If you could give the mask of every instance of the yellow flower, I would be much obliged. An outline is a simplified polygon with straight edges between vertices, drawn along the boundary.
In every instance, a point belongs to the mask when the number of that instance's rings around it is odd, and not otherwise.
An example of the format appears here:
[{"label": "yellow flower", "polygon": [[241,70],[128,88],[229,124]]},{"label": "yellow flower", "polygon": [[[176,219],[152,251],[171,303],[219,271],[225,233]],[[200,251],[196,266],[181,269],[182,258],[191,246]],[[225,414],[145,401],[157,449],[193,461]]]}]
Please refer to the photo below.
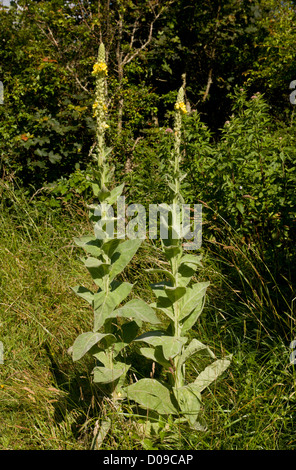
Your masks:
[{"label": "yellow flower", "polygon": [[104,73],[106,76],[108,72],[107,68],[107,64],[103,62],[98,62],[94,64],[92,74],[95,75],[96,75],[100,73]]},{"label": "yellow flower", "polygon": [[180,102],[175,104],[175,108],[176,110],[180,110],[183,114],[186,114],[187,112],[186,106],[184,102]]},{"label": "yellow flower", "polygon": [[98,103],[99,102],[95,101],[92,107],[94,108],[92,109],[96,109],[98,107]]}]

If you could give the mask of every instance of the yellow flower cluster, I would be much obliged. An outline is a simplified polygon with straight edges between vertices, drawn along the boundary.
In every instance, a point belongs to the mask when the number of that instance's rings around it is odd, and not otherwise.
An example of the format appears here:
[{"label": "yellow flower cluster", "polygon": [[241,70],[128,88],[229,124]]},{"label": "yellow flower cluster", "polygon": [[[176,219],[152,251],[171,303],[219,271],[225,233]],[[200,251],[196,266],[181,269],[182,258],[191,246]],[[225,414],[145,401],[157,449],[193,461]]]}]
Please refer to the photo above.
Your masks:
[{"label": "yellow flower cluster", "polygon": [[94,64],[92,74],[95,75],[96,75],[102,72],[102,74],[103,72],[106,76],[108,72],[107,65],[107,64],[103,62],[98,62]]},{"label": "yellow flower cluster", "polygon": [[178,101],[175,105],[175,109],[178,110],[179,110],[184,114],[188,113],[187,112],[186,106],[184,102],[179,102],[178,104]]},{"label": "yellow flower cluster", "polygon": [[[99,104],[98,101],[95,101],[92,106],[92,107],[94,111],[93,117],[97,116],[97,109]],[[106,112],[107,110],[107,106],[103,103],[102,102],[101,100],[100,103],[102,105],[103,105],[103,111]]]}]

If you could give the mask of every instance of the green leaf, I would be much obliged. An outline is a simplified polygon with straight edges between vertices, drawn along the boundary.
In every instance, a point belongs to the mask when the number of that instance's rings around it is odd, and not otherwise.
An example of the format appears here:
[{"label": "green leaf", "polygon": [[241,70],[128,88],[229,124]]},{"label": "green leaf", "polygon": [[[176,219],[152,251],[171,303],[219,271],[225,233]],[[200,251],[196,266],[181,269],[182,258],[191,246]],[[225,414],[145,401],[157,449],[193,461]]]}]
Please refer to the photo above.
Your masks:
[{"label": "green leaf", "polygon": [[228,358],[220,359],[211,364],[204,369],[197,377],[194,382],[195,387],[201,392],[219,377],[229,366],[231,362],[231,356]]},{"label": "green leaf", "polygon": [[174,414],[178,412],[172,402],[169,389],[156,380],[154,379],[142,379],[137,382],[129,386],[125,389],[128,399],[134,401],[142,406],[147,409],[153,410],[161,414]]},{"label": "green leaf", "polygon": [[95,428],[95,433],[91,448],[95,450],[99,450],[103,443],[108,433],[112,423],[111,419],[107,417],[106,419],[102,420],[101,421],[100,425],[97,430],[97,426],[99,422],[99,420],[97,420]]},{"label": "green leaf", "polygon": [[144,301],[140,299],[132,299],[123,306],[113,311],[109,318],[118,317],[130,318],[136,321],[147,322],[151,324],[158,324],[159,320],[156,315],[153,309]]},{"label": "green leaf", "polygon": [[116,343],[112,345],[112,352],[114,357],[115,357],[127,346],[135,339],[138,333],[140,327],[135,321],[131,321],[120,325],[119,331],[119,335],[120,339]]},{"label": "green leaf", "polygon": [[127,240],[119,244],[119,245],[113,254],[111,260],[110,280],[112,280],[120,273],[121,273],[133,257],[142,243],[142,239],[133,239],[131,240]]},{"label": "green leaf", "polygon": [[172,320],[174,320],[174,311],[170,301],[169,300],[170,299],[165,299],[167,300],[170,302],[170,303],[168,307],[164,307],[160,306],[160,304],[155,302],[149,304],[152,308],[156,309],[160,309],[165,315]]},{"label": "green leaf", "polygon": [[104,324],[106,319],[111,318],[111,314],[116,307],[129,295],[133,286],[131,283],[123,282],[119,284],[114,290],[110,291],[106,294],[104,291],[94,294],[94,304],[93,302],[94,310],[94,330],[97,331]]},{"label": "green leaf", "polygon": [[94,382],[97,383],[111,383],[115,381],[121,377],[121,376],[127,372],[130,366],[126,365],[122,363],[115,363],[113,368],[102,367],[98,366],[93,369],[94,378]]},{"label": "green leaf", "polygon": [[164,332],[160,330],[148,332],[139,336],[135,341],[142,341],[155,347],[161,346],[163,355],[166,360],[169,361],[169,359],[174,357],[179,354],[183,346],[187,342],[187,337],[183,337],[179,338],[173,336],[169,336]]},{"label": "green leaf", "polygon": [[203,310],[204,304],[204,302],[202,302],[182,321],[181,332],[182,335],[185,335],[187,331],[189,331],[195,324],[197,320],[201,314]]},{"label": "green leaf", "polygon": [[118,186],[112,190],[111,190],[110,194],[106,200],[106,201],[109,205],[113,205],[117,200],[117,199],[122,193],[124,187],[124,183],[122,183],[122,184]]},{"label": "green leaf", "polygon": [[181,411],[191,424],[192,426],[196,422],[200,410],[201,402],[201,395],[197,388],[192,384],[191,384],[178,388],[173,388],[173,391]]},{"label": "green leaf", "polygon": [[171,359],[180,354],[181,351],[183,346],[187,341],[187,337],[179,337],[181,338],[173,337],[167,337],[167,339],[163,338],[162,337],[163,343],[162,348],[164,357],[168,360]]},{"label": "green leaf", "polygon": [[187,254],[187,255],[182,256],[182,258],[178,269],[177,278],[177,285],[182,286],[186,287],[195,273],[197,268],[197,266],[201,266],[200,257],[201,256]]},{"label": "green leaf", "polygon": [[180,367],[193,355],[198,352],[205,350],[209,355],[211,357],[214,359],[216,358],[215,354],[213,353],[207,345],[205,345],[196,339],[194,338],[189,344],[185,350],[184,350],[179,359],[179,367]]},{"label": "green leaf", "polygon": [[71,289],[76,293],[76,294],[85,300],[86,300],[91,306],[94,299],[94,293],[92,292],[88,289],[82,286],[76,286]]},{"label": "green leaf", "polygon": [[181,312],[180,320],[184,319],[188,315],[195,309],[202,306],[206,290],[210,283],[208,282],[200,282],[195,284],[191,287],[187,289],[186,293],[181,300],[181,304],[180,308]]},{"label": "green leaf", "polygon": [[92,347],[98,343],[104,338],[107,336],[111,338],[114,338],[114,342],[117,339],[111,334],[104,334],[92,332],[85,332],[87,333],[83,333],[77,337],[72,347],[73,361],[77,361],[78,360],[86,354]]},{"label": "green leaf", "polygon": [[[108,239],[107,241],[103,241],[102,247],[102,251],[110,258],[111,258],[114,252],[122,241],[120,239],[116,238],[111,238],[113,239]],[[100,241],[102,241],[101,239]]]},{"label": "green leaf", "polygon": [[244,212],[244,206],[242,202],[238,202],[236,203],[236,207],[242,215]]},{"label": "green leaf", "polygon": [[163,274],[164,276],[169,278],[174,285],[175,281],[175,278],[171,272],[167,270],[163,269],[153,268],[148,269],[144,270],[149,273],[156,273]]},{"label": "green leaf", "polygon": [[109,273],[111,267],[110,264],[104,263],[96,258],[90,257],[83,260],[84,264],[90,273],[93,280],[96,284],[97,285],[102,288],[102,279],[105,275]]},{"label": "green leaf", "polygon": [[140,353],[145,357],[153,361],[158,363],[162,366],[166,368],[168,368],[171,366],[170,362],[165,359],[162,352],[162,348],[160,347],[151,348],[147,347],[143,347],[145,348],[140,348]]},{"label": "green leaf", "polygon": [[163,250],[168,261],[175,257],[181,254],[182,252],[182,247],[181,247],[178,245],[171,245],[169,246],[165,246],[164,245]]},{"label": "green leaf", "polygon": [[98,239],[94,236],[85,236],[78,238],[74,238],[75,244],[76,242],[77,246],[82,247],[85,251],[91,255],[91,256],[96,257],[100,256],[102,253],[101,247],[103,241]]},{"label": "green leaf", "polygon": [[144,333],[138,337],[137,337],[135,341],[142,341],[154,346],[162,345],[163,344],[161,340],[162,336],[166,338],[167,336],[166,332],[161,330],[154,330],[156,331],[152,331]]},{"label": "green leaf", "polygon": [[182,297],[186,294],[186,289],[185,287],[181,287],[177,286],[179,287],[165,287],[165,292],[170,301],[173,303],[177,302]]}]

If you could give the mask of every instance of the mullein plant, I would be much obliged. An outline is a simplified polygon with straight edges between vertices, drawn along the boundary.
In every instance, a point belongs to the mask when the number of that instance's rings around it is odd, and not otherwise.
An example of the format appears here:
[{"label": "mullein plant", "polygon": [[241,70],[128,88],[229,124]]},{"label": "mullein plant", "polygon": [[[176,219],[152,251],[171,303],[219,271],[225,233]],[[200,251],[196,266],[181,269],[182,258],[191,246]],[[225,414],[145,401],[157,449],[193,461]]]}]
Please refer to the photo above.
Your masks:
[{"label": "mullein plant", "polygon": [[104,45],[100,44],[97,61],[93,68],[93,74],[96,80],[95,100],[93,106],[93,114],[96,119],[96,144],[93,154],[95,163],[93,171],[92,184],[94,197],[97,202],[89,206],[89,215],[95,233],[75,239],[76,244],[85,250],[86,254],[82,261],[89,272],[96,287],[93,292],[82,286],[73,287],[74,292],[91,305],[93,312],[93,329],[79,335],[70,349],[74,361],[78,361],[87,353],[92,354],[94,361],[93,378],[111,400],[115,406],[119,406],[119,401],[124,398],[123,386],[127,372],[131,368],[126,359],[126,350],[131,341],[136,338],[143,323],[155,324],[160,323],[153,308],[140,299],[134,299],[124,302],[131,292],[133,287],[131,283],[118,280],[119,276],[140,247],[142,240],[138,239],[123,240],[110,230],[114,223],[114,211],[110,214],[110,208],[117,202],[117,197],[121,195],[124,188],[123,184],[111,189],[111,183],[113,171],[108,162],[112,150],[105,145],[105,132],[108,126],[106,120],[107,115],[106,98],[106,82],[108,71],[106,62]]},{"label": "mullein plant", "polygon": [[[180,206],[183,202],[181,191],[181,183],[185,176],[180,170],[181,156],[181,139],[182,117],[186,112],[186,106],[184,102],[184,88],[180,87],[175,105],[174,144],[170,161],[170,173],[166,176],[171,193],[170,218],[167,226],[168,232],[168,237],[162,241],[162,249],[169,266],[169,270],[159,269],[148,270],[163,275],[164,281],[151,285],[156,301],[150,306],[164,314],[168,321],[168,327],[164,330],[157,330],[146,332],[134,340],[141,345],[139,350],[140,354],[163,367],[167,372],[167,380],[162,381],[151,378],[144,378],[124,388],[128,399],[134,401],[144,408],[160,415],[172,416],[173,421],[186,422],[197,429],[201,428],[198,421],[201,403],[201,392],[222,374],[230,364],[231,357],[218,359],[210,348],[195,338],[189,340],[189,332],[197,321],[203,309],[208,282],[196,282],[192,279],[201,263],[201,255],[185,253],[183,241],[178,229],[180,220]],[[212,362],[192,380],[186,373],[186,362],[195,355],[206,353]]]}]

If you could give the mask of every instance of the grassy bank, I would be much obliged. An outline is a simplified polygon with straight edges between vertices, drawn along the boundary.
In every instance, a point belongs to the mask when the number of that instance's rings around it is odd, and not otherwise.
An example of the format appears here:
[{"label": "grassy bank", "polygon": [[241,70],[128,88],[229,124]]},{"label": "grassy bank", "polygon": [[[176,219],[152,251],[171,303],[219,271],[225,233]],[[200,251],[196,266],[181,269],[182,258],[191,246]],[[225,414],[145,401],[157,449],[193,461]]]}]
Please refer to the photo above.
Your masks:
[{"label": "grassy bank", "polygon": [[[293,367],[289,365],[289,332],[275,326],[277,316],[285,316],[284,323],[289,326],[289,310],[280,313],[268,298],[263,282],[258,284],[261,273],[256,272],[251,258],[244,254],[243,246],[232,237],[232,251],[223,249],[216,240],[204,240],[204,267],[198,277],[211,280],[205,308],[197,327],[191,334],[210,346],[218,354],[233,353],[232,365],[217,382],[203,392],[203,407],[201,413],[202,430],[190,433],[177,426],[169,433],[165,431],[153,439],[144,439],[142,429],[128,404],[118,413],[101,395],[90,374],[92,368],[91,359],[84,359],[74,364],[67,351],[78,334],[90,328],[92,323],[92,311],[70,291],[72,286],[82,284],[90,288],[90,281],[79,258],[81,253],[72,241],[74,237],[88,232],[86,210],[81,203],[54,210],[41,204],[36,197],[31,200],[23,192],[6,183],[1,186],[0,245],[0,337],[4,347],[4,363],[0,365],[0,449],[90,449],[93,442],[93,433],[100,411],[111,420],[111,430],[102,445],[102,449],[270,449],[296,449],[294,426],[296,416],[295,375]],[[136,284],[134,295],[141,291],[141,295],[152,301],[147,274],[143,271],[159,254],[148,242],[139,251],[123,275]],[[200,365],[192,359],[189,368],[195,376]],[[136,361],[132,373],[136,374],[142,371]],[[224,246],[231,246],[227,234]],[[143,367],[152,368],[148,362]]]}]

